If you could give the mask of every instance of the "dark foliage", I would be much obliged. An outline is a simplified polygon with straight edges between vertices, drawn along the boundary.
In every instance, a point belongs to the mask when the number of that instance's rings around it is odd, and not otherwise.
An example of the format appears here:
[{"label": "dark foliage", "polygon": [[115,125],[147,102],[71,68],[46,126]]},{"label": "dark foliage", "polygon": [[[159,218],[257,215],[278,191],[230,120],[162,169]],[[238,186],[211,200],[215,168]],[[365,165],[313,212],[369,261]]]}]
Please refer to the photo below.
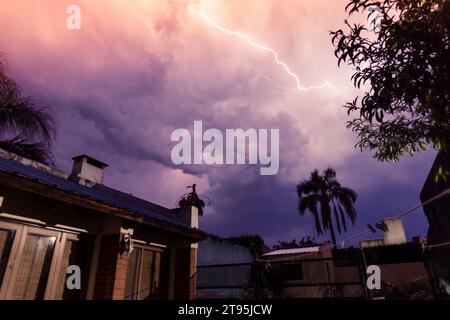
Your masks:
[{"label": "dark foliage", "polygon": [[285,249],[301,247],[308,246],[316,245],[317,244],[315,240],[315,238],[311,238],[309,235],[308,237],[304,238],[297,242],[296,238],[289,242],[283,241],[278,241],[277,244],[273,245],[272,249]]},{"label": "dark foliage", "polygon": [[243,235],[233,237],[225,238],[224,240],[232,243],[235,244],[243,246],[248,247],[252,253],[254,255],[258,257],[260,256],[269,249],[265,244],[263,239],[260,235],[256,234],[241,234]]},{"label": "dark foliage", "polygon": [[[365,89],[363,97],[357,97],[345,105],[349,114],[356,115],[348,124],[348,128],[357,133],[359,140],[356,146],[363,150],[372,150],[379,161],[398,161],[404,153],[412,155],[431,145],[440,150],[446,150],[450,142],[450,40],[450,1],[446,0],[351,0],[346,7],[349,18],[357,14],[369,13],[369,17],[379,16],[380,25],[353,24],[346,20],[347,29],[331,32],[338,64],[345,63],[355,68],[352,78],[355,87]],[[368,10],[377,5],[377,10]]]},{"label": "dark foliage", "polygon": [[336,226],[339,233],[347,231],[346,215],[354,225],[357,215],[354,206],[358,195],[351,189],[343,186],[336,180],[336,173],[333,169],[329,168],[320,175],[317,170],[313,171],[309,179],[301,181],[297,186],[298,204],[299,214],[304,215],[306,211],[310,211],[313,215],[316,232],[320,235],[329,229],[331,234],[333,244],[336,244],[332,214],[332,210],[334,217]]},{"label": "dark foliage", "polygon": [[182,195],[178,201],[178,206],[181,208],[185,208],[191,206],[197,207],[199,211],[199,216],[203,216],[203,211],[205,207],[205,203],[198,195],[196,191],[196,183],[191,186],[187,188],[192,188],[192,191],[188,193]]},{"label": "dark foliage", "polygon": [[54,139],[56,130],[56,124],[54,119],[48,109],[35,103],[30,97],[23,96],[19,87],[16,82],[7,76],[3,65],[0,62],[0,148],[24,157],[47,164],[52,164],[51,145]]}]

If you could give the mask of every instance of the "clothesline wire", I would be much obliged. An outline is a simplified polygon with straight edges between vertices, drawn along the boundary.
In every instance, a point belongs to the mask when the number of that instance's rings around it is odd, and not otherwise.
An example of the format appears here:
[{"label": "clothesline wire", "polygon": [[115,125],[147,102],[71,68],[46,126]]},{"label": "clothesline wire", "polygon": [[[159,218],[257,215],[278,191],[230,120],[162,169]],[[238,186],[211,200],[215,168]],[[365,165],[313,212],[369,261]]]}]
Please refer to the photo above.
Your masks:
[{"label": "clothesline wire", "polygon": [[[398,219],[402,219],[406,216],[414,212],[418,209],[423,207],[450,194],[450,187],[435,196],[400,214],[396,216],[386,219],[385,225],[387,225]],[[372,229],[367,228],[367,230],[355,235],[340,241],[336,244],[330,244],[331,249],[338,246],[338,243],[343,246],[347,242],[359,238],[368,233],[373,233]],[[288,261],[294,259],[298,257],[306,257],[315,254],[315,252],[309,252],[311,253],[296,255],[298,256],[292,256],[288,258],[272,259],[268,262],[284,261]],[[438,246],[442,246],[445,244],[437,244],[439,245],[427,246],[429,247]],[[266,261],[265,259],[261,261]]]},{"label": "clothesline wire", "polygon": [[450,245],[450,242],[444,242],[446,243],[442,243],[433,245],[424,245],[423,248],[432,248],[444,246]]}]

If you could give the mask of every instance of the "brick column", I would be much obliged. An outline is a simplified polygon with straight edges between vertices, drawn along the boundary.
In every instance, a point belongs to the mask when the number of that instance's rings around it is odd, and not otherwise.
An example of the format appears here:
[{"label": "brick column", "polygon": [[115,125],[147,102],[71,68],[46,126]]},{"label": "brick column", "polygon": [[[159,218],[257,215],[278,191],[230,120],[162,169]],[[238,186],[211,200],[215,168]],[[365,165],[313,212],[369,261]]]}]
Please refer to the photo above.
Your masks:
[{"label": "brick column", "polygon": [[126,277],[127,272],[128,258],[126,254],[120,255],[119,252],[120,234],[111,234],[107,235],[103,235],[101,241],[101,246],[98,261],[96,282],[95,284],[94,299],[109,300],[121,300],[124,298]]},{"label": "brick column", "polygon": [[195,299],[196,291],[196,269],[197,247],[191,248],[180,248],[176,250],[175,264],[175,268],[174,299],[178,300]]}]

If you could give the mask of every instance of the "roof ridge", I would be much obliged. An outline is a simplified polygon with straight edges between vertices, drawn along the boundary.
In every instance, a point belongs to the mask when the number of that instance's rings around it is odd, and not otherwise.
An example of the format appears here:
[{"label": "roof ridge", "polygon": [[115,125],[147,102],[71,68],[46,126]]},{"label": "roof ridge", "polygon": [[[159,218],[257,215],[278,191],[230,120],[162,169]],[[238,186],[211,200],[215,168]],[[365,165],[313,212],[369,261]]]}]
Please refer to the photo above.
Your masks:
[{"label": "roof ridge", "polygon": [[121,191],[102,185],[87,186],[79,183],[68,178],[69,174],[39,163],[19,156],[12,155],[0,149],[0,171],[5,173],[17,175],[40,184],[48,185],[54,188],[64,190],[80,196],[86,197],[99,202],[103,202],[121,209],[134,213],[164,221],[180,225],[189,229],[191,229],[184,221],[182,217],[176,215],[175,211],[155,204],[143,199],[128,195]]},{"label": "roof ridge", "polygon": [[50,166],[34,160],[15,154],[0,148],[0,157],[9,160],[17,161],[23,165],[54,175],[61,178],[68,179],[70,175],[69,173],[62,170],[58,168]]}]

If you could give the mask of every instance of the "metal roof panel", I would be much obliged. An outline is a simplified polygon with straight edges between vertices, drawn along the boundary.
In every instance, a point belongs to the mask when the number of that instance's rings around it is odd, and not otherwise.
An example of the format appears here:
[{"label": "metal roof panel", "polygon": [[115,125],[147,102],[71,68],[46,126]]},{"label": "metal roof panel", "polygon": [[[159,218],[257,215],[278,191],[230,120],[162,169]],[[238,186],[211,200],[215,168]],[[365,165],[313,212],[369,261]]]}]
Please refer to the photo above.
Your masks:
[{"label": "metal roof panel", "polygon": [[0,171],[20,176],[27,179],[36,181],[36,182],[50,186],[101,202],[142,215],[163,221],[172,223],[191,229],[190,227],[173,217],[169,217],[149,208],[150,202],[145,202],[149,205],[144,205],[144,200],[137,198],[136,197],[134,202],[131,196],[127,198],[119,197],[112,192],[109,192],[105,189],[85,186],[73,181],[56,176],[33,167],[25,165],[17,161],[0,157]]},{"label": "metal roof panel", "polygon": [[310,247],[293,248],[285,249],[278,249],[267,253],[262,256],[282,255],[297,254],[306,253],[319,252],[320,250],[320,246],[312,246]]}]

